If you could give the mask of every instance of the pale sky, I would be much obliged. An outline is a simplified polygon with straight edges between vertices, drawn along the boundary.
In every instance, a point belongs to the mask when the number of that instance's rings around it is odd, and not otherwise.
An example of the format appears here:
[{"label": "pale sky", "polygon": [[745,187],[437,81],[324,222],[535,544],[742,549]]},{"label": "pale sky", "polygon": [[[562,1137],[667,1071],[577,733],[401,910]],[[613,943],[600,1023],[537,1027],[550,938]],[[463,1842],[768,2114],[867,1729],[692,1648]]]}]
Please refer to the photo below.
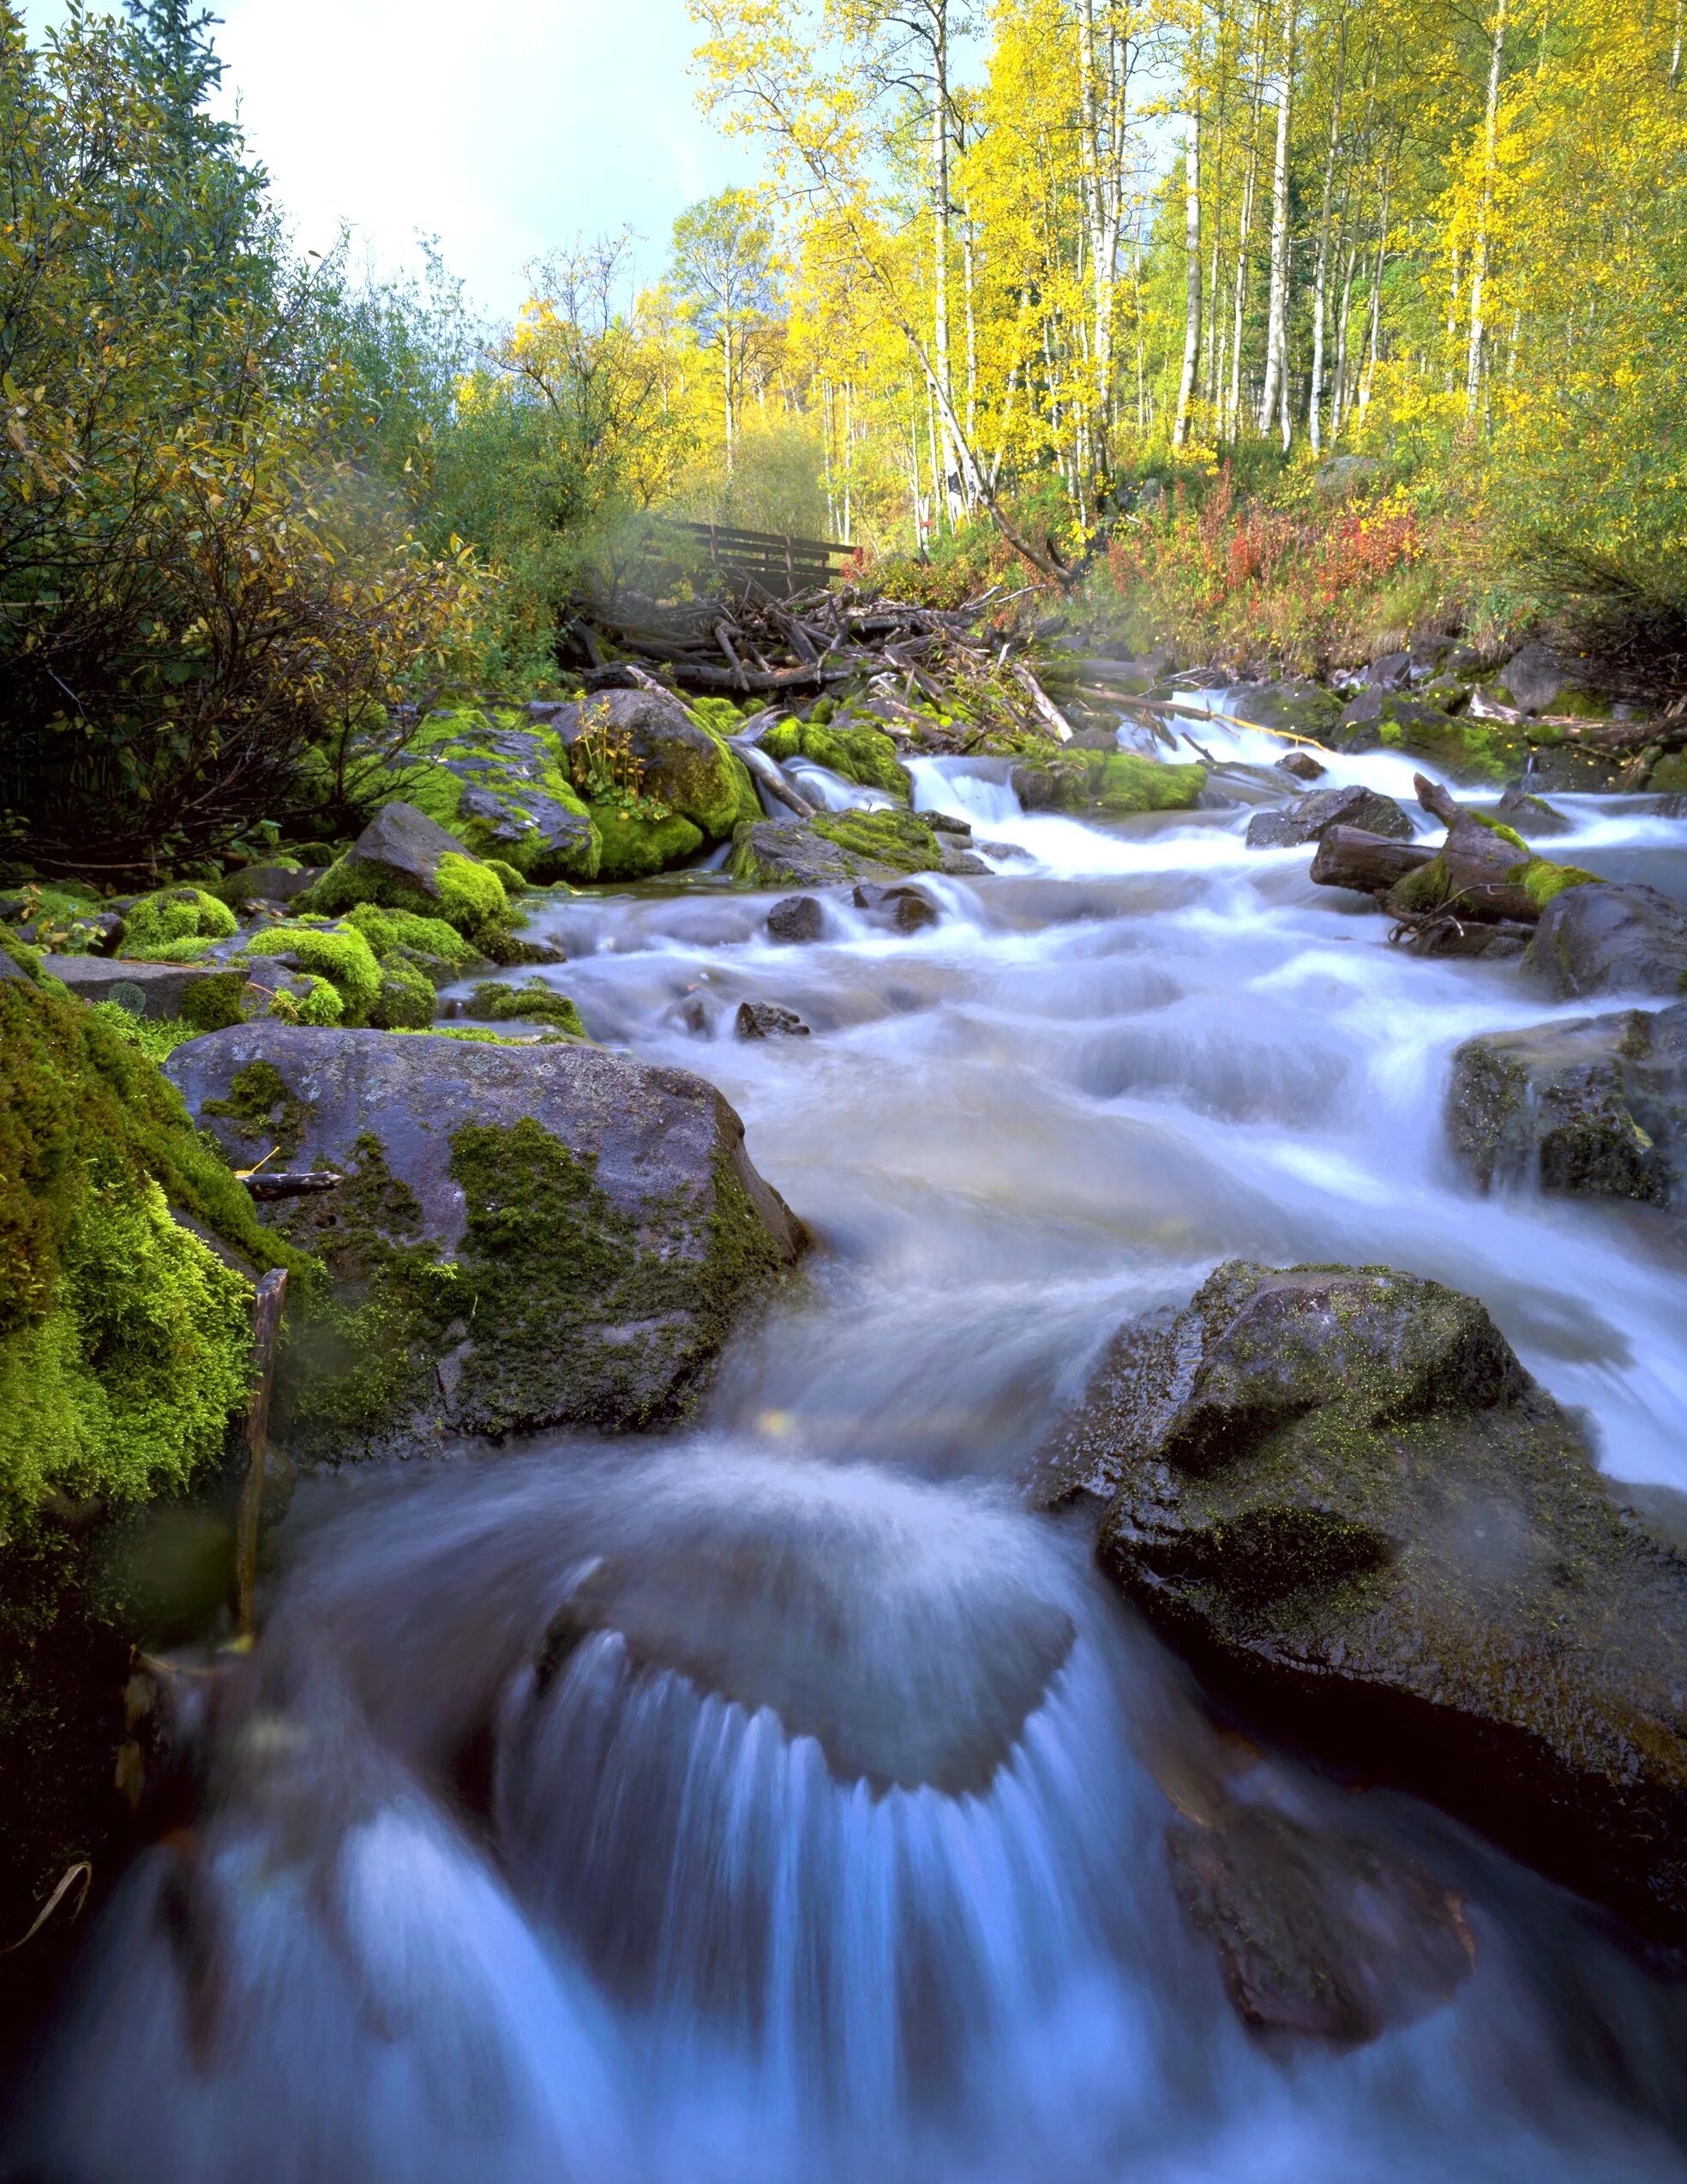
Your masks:
[{"label": "pale sky", "polygon": [[[695,198],[754,178],[753,152],[725,140],[695,111],[687,65],[693,33],[680,0],[212,0],[224,23],[216,38],[250,145],[267,165],[302,248],[327,249],[344,219],[387,265],[403,260],[417,230],[439,237],[447,262],[483,309],[507,316],[522,300],[521,265],[550,246],[630,225],[639,237],[638,273],[649,279],[661,271],[674,216]],[[63,12],[56,0],[24,0],[25,22],[36,33]]]}]

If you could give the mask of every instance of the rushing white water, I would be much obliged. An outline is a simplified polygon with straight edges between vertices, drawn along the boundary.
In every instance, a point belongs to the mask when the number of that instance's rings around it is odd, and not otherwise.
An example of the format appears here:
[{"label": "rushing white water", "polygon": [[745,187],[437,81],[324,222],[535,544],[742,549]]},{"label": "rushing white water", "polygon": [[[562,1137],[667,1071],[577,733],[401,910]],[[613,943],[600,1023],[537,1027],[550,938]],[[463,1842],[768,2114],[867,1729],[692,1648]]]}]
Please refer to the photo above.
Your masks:
[{"label": "rushing white water", "polygon": [[[898,938],[834,903],[820,943],[782,948],[765,937],[765,900],[723,892],[579,895],[539,913],[571,960],[553,973],[597,1038],[711,1076],[745,1115],[752,1154],[826,1246],[806,1288],[729,1353],[705,1424],[662,1444],[566,1444],[312,1483],[301,1495],[251,1691],[215,1735],[201,1824],[190,1845],[149,1852],[125,1886],[41,2073],[19,2145],[29,2174],[89,2184],[375,2179],[603,2184],[1568,2184],[1687,2178],[1680,2001],[1555,1893],[1405,1798],[1348,1792],[1216,1737],[1181,1675],[1090,1570],[1078,1532],[1024,1510],[1014,1484],[1122,1317],[1186,1295],[1222,1257],[1392,1263],[1479,1293],[1555,1395],[1585,1407],[1614,1474],[1687,1485],[1678,1232],[1650,1211],[1474,1193],[1448,1161],[1441,1109],[1452,1047],[1474,1032],[1560,1016],[1507,963],[1420,961],[1393,950],[1368,905],[1310,886],[1306,851],[1249,851],[1244,806],[1100,826],[1021,812],[1000,765],[916,761],[916,797],[1013,851],[988,880],[933,880],[942,922]],[[1466,1899],[1475,1969],[1364,2049],[1271,2050],[1245,2033],[1168,1884],[1167,1821],[1234,1797],[1405,1851]],[[1576,822],[1554,854],[1687,892],[1687,825],[1609,799],[1554,798]],[[795,1008],[815,1037],[738,1041],[730,1023],[745,998]],[[1345,770],[1397,793],[1399,760],[1384,752]]]}]

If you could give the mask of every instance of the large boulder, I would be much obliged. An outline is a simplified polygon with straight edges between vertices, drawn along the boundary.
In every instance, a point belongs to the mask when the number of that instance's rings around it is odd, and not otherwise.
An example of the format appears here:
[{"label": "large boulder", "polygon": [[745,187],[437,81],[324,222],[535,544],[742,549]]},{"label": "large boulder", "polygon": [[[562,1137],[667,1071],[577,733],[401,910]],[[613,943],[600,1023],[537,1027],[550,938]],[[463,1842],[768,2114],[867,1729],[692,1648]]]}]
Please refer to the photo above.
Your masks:
[{"label": "large boulder", "polygon": [[1655,1012],[1629,1011],[1508,1033],[1486,1034],[1465,1042],[1455,1053],[1448,1098],[1449,1132],[1456,1155],[1482,1188],[1510,1183],[1535,1184],[1548,1191],[1625,1197],[1660,1204],[1677,1203],[1687,1191],[1687,1003]]},{"label": "large boulder", "polygon": [[1539,642],[1530,642],[1512,656],[1501,671],[1500,680],[1512,704],[1521,710],[1535,713],[1547,712],[1571,680],[1565,669],[1548,646]]},{"label": "large boulder", "polygon": [[1687,1563],[1611,1496],[1578,1426],[1531,1380],[1480,1303],[1437,1283],[1379,1268],[1262,1268],[1236,1262],[1219,1268],[1183,1312],[1123,1331],[1104,1359],[1044,1479],[1046,1496],[1081,1490],[1108,1496],[1097,1547],[1103,1566],[1225,1695],[1337,1761],[1435,1797],[1516,1851],[1663,1935],[1687,1939]]},{"label": "large boulder", "polygon": [[1600,883],[1582,885],[1558,896],[1546,905],[1528,953],[1527,967],[1548,986],[1556,999],[1570,999],[1606,993],[1678,994],[1687,981],[1687,908],[1648,885]]},{"label": "large boulder", "polygon": [[1341,698],[1324,686],[1310,680],[1285,680],[1278,682],[1242,687],[1234,693],[1232,708],[1239,718],[1257,727],[1299,735],[1317,741],[1328,741],[1343,711]]},{"label": "large boulder", "polygon": [[1394,800],[1362,785],[1354,785],[1317,791],[1298,797],[1282,809],[1259,811],[1249,821],[1246,840],[1250,847],[1296,846],[1319,840],[1332,825],[1342,825],[1361,829],[1372,834],[1397,840],[1413,840],[1417,831],[1413,821]]},{"label": "large boulder", "polygon": [[1009,779],[1026,811],[1091,811],[1105,815],[1126,816],[1155,811],[1196,808],[1207,786],[1207,770],[1199,765],[1169,764],[1141,754],[1118,751],[1109,740],[1104,748],[1087,751],[1064,745],[1044,758],[1014,765]]},{"label": "large boulder", "polygon": [[591,805],[614,805],[618,793],[628,787],[628,769],[636,769],[638,793],[684,819],[711,843],[728,839],[738,822],[760,809],[744,766],[720,737],[694,720],[678,699],[663,693],[635,689],[607,691],[551,710],[546,724],[569,753],[574,780]]},{"label": "large boulder", "polygon": [[712,1086],[693,1076],[579,1045],[519,1046],[267,1025],[228,1029],[177,1049],[168,1069],[195,1118],[243,1167],[273,1149],[280,1166],[339,1173],[337,1188],[272,1206],[265,1216],[303,1248],[321,1253],[333,1280],[333,1297],[295,1345],[279,1400],[284,1426],[304,1455],[342,1456],[453,1432],[494,1435],[555,1425],[621,1430],[659,1425],[684,1409],[741,1311],[799,1254],[801,1227],[747,1159],[740,1119]]},{"label": "large boulder", "polygon": [[1529,761],[1529,747],[1521,729],[1504,721],[1455,717],[1437,705],[1402,691],[1373,687],[1360,691],[1344,709],[1330,740],[1336,748],[1359,753],[1381,747],[1399,748],[1432,761],[1462,780],[1498,783],[1521,777]]},{"label": "large boulder", "polygon": [[553,729],[509,707],[491,713],[468,708],[433,715],[394,771],[403,796],[441,825],[475,855],[498,858],[538,883],[592,879],[598,875],[599,843],[591,814],[573,782],[566,753]]},{"label": "large boulder", "polygon": [[808,820],[762,820],[737,828],[729,869],[737,879],[759,887],[816,887],[856,879],[891,880],[900,875],[951,869],[955,861],[923,815],[898,808],[819,813]]}]

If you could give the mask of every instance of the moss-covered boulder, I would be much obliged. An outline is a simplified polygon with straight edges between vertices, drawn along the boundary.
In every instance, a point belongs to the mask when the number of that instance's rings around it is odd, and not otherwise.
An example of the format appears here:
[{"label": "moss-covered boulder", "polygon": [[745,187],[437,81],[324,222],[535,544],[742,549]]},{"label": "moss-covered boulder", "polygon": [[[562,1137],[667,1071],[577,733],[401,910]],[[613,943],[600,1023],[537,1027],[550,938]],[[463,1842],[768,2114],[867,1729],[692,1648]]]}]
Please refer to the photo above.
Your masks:
[{"label": "moss-covered boulder", "polygon": [[449,831],[477,858],[505,861],[524,877],[543,884],[563,879],[588,881],[598,876],[598,840],[590,813],[572,778],[567,752],[551,725],[518,709],[464,707],[429,715],[395,773],[400,795]]},{"label": "moss-covered boulder", "polygon": [[684,819],[710,843],[729,840],[738,821],[759,807],[743,765],[717,731],[692,716],[676,698],[645,690],[615,690],[550,710],[548,724],[565,748],[575,787],[593,807],[616,805],[627,792]]},{"label": "moss-covered boulder", "polygon": [[[241,1185],[195,1132],[173,1087],[103,1016],[20,978],[0,982],[0,1930],[22,1934],[69,1863],[91,1857],[101,1875],[123,1815],[114,1789],[133,1625],[104,1576],[111,1534],[125,1513],[180,1491],[220,1461],[230,1418],[245,1408],[252,1287],[235,1264],[256,1271],[291,1255],[260,1226]],[[26,1979],[38,1958],[13,1961]]]},{"label": "moss-covered boulder", "polygon": [[1594,1465],[1581,1428],[1530,1379],[1480,1303],[1435,1282],[1378,1268],[1300,1267],[1276,1272],[1234,1262],[1217,1269],[1183,1313],[1123,1331],[1101,1365],[1082,1411],[1050,1460],[1049,1492],[1086,1491],[1108,1497],[1097,1546],[1103,1566],[1228,1697],[1337,1761],[1432,1797],[1571,1885],[1597,1895],[1658,1934],[1687,1937],[1687,1563],[1616,1501]]},{"label": "moss-covered boulder", "polygon": [[1560,1000],[1607,993],[1676,995],[1687,990],[1687,907],[1649,886],[1599,882],[1562,892],[1545,905],[1527,956],[1528,969]]},{"label": "moss-covered boulder", "polygon": [[350,849],[327,869],[296,904],[301,911],[333,916],[367,903],[441,920],[470,940],[485,940],[508,927],[510,903],[501,879],[484,863],[465,854],[457,838],[411,805],[396,800],[382,807]]},{"label": "moss-covered boulder", "polygon": [[737,829],[730,867],[735,877],[759,887],[824,886],[856,879],[884,880],[916,873],[944,871],[947,861],[938,833],[920,816],[899,808],[817,813],[811,820],[762,820]]},{"label": "moss-covered boulder", "polygon": [[1291,679],[1272,683],[1246,686],[1229,693],[1227,707],[1239,718],[1258,727],[1301,736],[1315,741],[1329,742],[1343,711],[1342,698],[1317,681]]},{"label": "moss-covered boulder", "polygon": [[340,1187],[265,1211],[293,1244],[321,1253],[333,1276],[333,1299],[302,1332],[286,1359],[277,1401],[281,1429],[301,1453],[337,1458],[461,1432],[499,1434],[553,1425],[625,1430],[658,1425],[686,1407],[737,1317],[798,1255],[801,1233],[782,1202],[748,1163],[738,1117],[711,1085],[682,1071],[652,1068],[585,1045],[508,1046],[370,1032],[315,1032],[268,1026],[233,1029],[178,1048],[167,1066],[194,1114],[243,1166],[275,1143],[288,1163],[341,1173]]},{"label": "moss-covered boulder", "polygon": [[825,767],[856,785],[877,789],[906,803],[911,799],[911,783],[890,735],[867,723],[836,723],[788,719],[776,723],[760,739],[760,748],[780,762],[800,757]]},{"label": "moss-covered boulder", "polygon": [[1455,1154],[1480,1185],[1533,1185],[1546,1191],[1621,1197],[1666,1206],[1687,1197],[1687,1003],[1659,1011],[1627,1011],[1516,1032],[1486,1034],[1466,1042],[1455,1053],[1446,1103],[1450,1137]]},{"label": "moss-covered boulder", "polygon": [[122,905],[125,934],[117,952],[127,959],[162,959],[162,951],[178,943],[198,940],[213,941],[231,937],[237,930],[236,916],[229,906],[202,889],[184,885],[159,890]]},{"label": "moss-covered boulder", "polygon": [[542,980],[529,980],[519,985],[488,980],[477,985],[464,1006],[464,1014],[488,1023],[519,1022],[541,1023],[575,1038],[585,1038],[585,1030],[575,1004],[571,999]]},{"label": "moss-covered boulder", "polygon": [[1195,807],[1206,785],[1206,770],[1199,765],[1172,765],[1137,753],[1065,748],[1014,766],[1010,780],[1027,811],[1093,812],[1114,817]]},{"label": "moss-covered boulder", "polygon": [[629,881],[651,878],[687,863],[704,849],[705,832],[681,813],[652,804],[650,800],[628,798],[620,804],[603,802],[592,805],[593,819],[601,845],[598,877],[604,881]]}]

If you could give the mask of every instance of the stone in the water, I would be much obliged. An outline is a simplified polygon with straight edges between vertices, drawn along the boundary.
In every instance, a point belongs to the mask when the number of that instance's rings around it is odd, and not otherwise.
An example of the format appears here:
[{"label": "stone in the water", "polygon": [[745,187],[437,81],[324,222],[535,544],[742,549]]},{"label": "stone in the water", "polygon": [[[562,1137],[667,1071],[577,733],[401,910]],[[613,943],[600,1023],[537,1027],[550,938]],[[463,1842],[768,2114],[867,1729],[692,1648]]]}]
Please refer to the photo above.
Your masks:
[{"label": "stone in the water", "polygon": [[801,1252],[803,1231],[747,1157],[740,1118],[711,1085],[682,1070],[651,1067],[587,1045],[507,1046],[266,1024],[226,1029],[177,1048],[167,1067],[194,1117],[242,1167],[274,1147],[289,1168],[336,1171],[340,1188],[265,1210],[270,1223],[326,1261],[334,1289],[334,1316],[298,1329],[280,1400],[283,1425],[303,1453],[345,1456],[456,1431],[494,1435],[560,1424],[627,1431],[660,1424],[685,1409],[739,1316]]},{"label": "stone in the water", "polygon": [[919,815],[935,833],[957,835],[964,837],[970,837],[973,831],[970,821],[956,815],[935,811],[923,811]]},{"label": "stone in the water", "polygon": [[1570,831],[1574,823],[1539,796],[1530,793],[1515,783],[1506,789],[1498,802],[1497,813],[1499,819],[1528,838],[1558,835]]},{"label": "stone in the water", "polygon": [[940,915],[938,906],[922,889],[909,885],[886,886],[863,882],[855,887],[852,898],[855,906],[898,933],[908,933],[939,923]]},{"label": "stone in the water", "polygon": [[1234,1261],[1219,1269],[1181,1314],[1123,1331],[1096,1375],[1084,1408],[1048,1461],[1042,1492],[1112,1492],[1097,1543],[1102,1565],[1226,1696],[1334,1760],[1433,1797],[1521,1855],[1667,1939],[1687,1940],[1687,1562],[1615,1499],[1594,1463],[1582,1430],[1531,1380],[1480,1304],[1438,1283],[1378,1268],[1263,1268]]},{"label": "stone in the water", "polygon": [[1317,790],[1299,797],[1283,809],[1259,811],[1250,820],[1246,838],[1250,847],[1294,846],[1320,840],[1330,828],[1342,824],[1388,838],[1410,841],[1417,831],[1408,814],[1390,798],[1360,784]]},{"label": "stone in the water", "polygon": [[1366,681],[1369,687],[1390,690],[1402,688],[1407,681],[1413,664],[1413,656],[1409,651],[1396,651],[1384,654],[1372,663],[1366,671]]},{"label": "stone in the water", "polygon": [[1687,908],[1650,886],[1601,882],[1565,889],[1546,905],[1527,955],[1528,968],[1544,981],[1558,999],[1573,999],[1600,993],[1678,994],[1687,979]]},{"label": "stone in the water", "polygon": [[1166,1833],[1175,1892],[1192,1923],[1216,1943],[1228,1995],[1239,2017],[1256,2033],[1316,2038],[1348,2046],[1368,2043],[1392,2025],[1410,2022],[1444,2001],[1467,1977],[1475,1955],[1457,1897],[1416,1866],[1374,1845],[1331,1830],[1318,1830],[1267,1807],[1231,1803],[1206,1825],[1175,1824]]},{"label": "stone in the water", "polygon": [[813,896],[795,895],[782,898],[770,908],[766,922],[770,937],[778,941],[794,944],[817,941],[821,938],[824,928],[824,913],[819,900]]},{"label": "stone in the water", "polygon": [[808,1036],[809,1028],[795,1011],[775,1004],[746,1001],[740,1004],[735,1021],[735,1035],[741,1039],[760,1039],[780,1036]]},{"label": "stone in the water", "polygon": [[1312,781],[1323,777],[1327,769],[1307,752],[1297,750],[1292,752],[1276,762],[1282,771],[1300,780]]},{"label": "stone in the water", "polygon": [[1474,1038],[1456,1052],[1448,1096],[1449,1129],[1455,1154],[1480,1185],[1534,1185],[1546,1191],[1622,1197],[1662,1205],[1679,1203],[1687,1191],[1687,1003],[1654,1012],[1631,1011]]}]

